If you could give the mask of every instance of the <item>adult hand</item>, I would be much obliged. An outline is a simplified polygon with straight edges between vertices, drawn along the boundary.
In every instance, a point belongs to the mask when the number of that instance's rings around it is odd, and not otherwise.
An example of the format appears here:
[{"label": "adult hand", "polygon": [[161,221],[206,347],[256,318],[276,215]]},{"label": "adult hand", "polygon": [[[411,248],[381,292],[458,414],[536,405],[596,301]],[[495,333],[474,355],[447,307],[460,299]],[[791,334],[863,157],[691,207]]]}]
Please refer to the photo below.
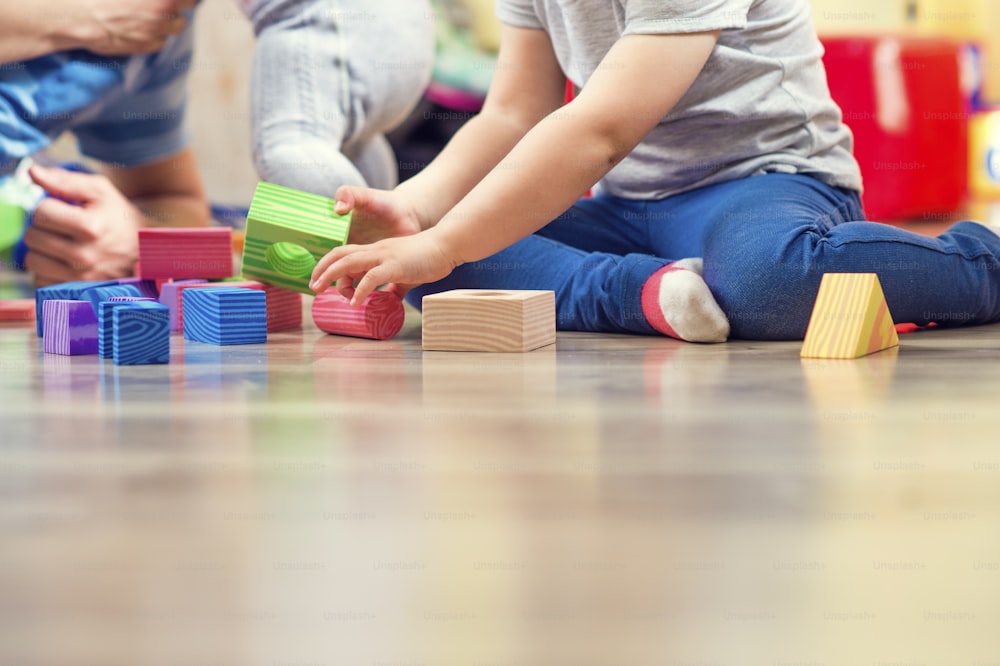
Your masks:
[{"label": "adult hand", "polygon": [[197,0],[89,0],[72,3],[77,11],[69,10],[68,15],[74,18],[77,46],[102,55],[124,55],[153,52],[161,49],[168,37],[182,33],[188,22],[181,12],[193,8]]},{"label": "adult hand", "polygon": [[144,216],[105,176],[73,172],[57,168],[45,168],[35,165],[29,171],[33,180],[49,194],[35,209],[32,226],[25,231],[25,242],[28,248],[25,264],[28,271],[34,274],[37,286],[73,280],[97,280],[118,278],[131,275],[138,256],[138,230],[143,224]]}]

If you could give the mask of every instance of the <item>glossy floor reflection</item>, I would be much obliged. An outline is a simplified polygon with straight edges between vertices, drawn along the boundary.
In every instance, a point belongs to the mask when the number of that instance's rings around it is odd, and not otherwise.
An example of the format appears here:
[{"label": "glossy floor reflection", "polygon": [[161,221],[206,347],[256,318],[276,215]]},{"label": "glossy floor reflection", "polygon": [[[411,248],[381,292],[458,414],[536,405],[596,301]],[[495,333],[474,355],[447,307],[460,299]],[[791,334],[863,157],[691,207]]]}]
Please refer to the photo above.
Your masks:
[{"label": "glossy floor reflection", "polygon": [[981,666],[1000,662],[1000,450],[1000,326],[905,334],[899,349],[856,361],[799,360],[799,343],[692,345],[651,338],[560,333],[556,346],[527,354],[422,353],[415,316],[399,337],[385,343],[327,336],[312,327],[273,336],[269,344],[222,348],[174,339],[171,365],[118,368],[95,357],[61,357],[41,354],[32,325],[0,324],[0,664],[117,665],[505,665],[914,665]]}]

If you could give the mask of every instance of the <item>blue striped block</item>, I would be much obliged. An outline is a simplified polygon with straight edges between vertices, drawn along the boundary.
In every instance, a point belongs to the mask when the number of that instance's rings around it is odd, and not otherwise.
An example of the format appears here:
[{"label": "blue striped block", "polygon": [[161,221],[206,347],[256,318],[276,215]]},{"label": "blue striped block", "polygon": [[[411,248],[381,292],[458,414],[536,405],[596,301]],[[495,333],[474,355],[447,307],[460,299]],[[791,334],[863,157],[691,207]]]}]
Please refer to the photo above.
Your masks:
[{"label": "blue striped block", "polygon": [[36,305],[36,331],[38,336],[42,337],[44,320],[42,303],[47,300],[80,300],[83,291],[92,288],[118,284],[116,280],[106,281],[75,281],[62,283],[36,289],[35,293]]},{"label": "blue striped block", "polygon": [[147,302],[156,300],[149,298],[125,296],[115,296],[99,303],[97,307],[98,331],[98,353],[101,358],[113,358],[113,321],[112,312],[115,307],[131,302]]},{"label": "blue striped block", "polygon": [[138,287],[131,285],[114,284],[114,285],[103,286],[86,289],[80,295],[79,300],[89,301],[92,305],[94,309],[95,315],[99,316],[99,303],[110,300],[113,297],[141,297],[142,294]]},{"label": "blue striped block", "polygon": [[111,309],[112,329],[112,355],[115,365],[165,364],[169,362],[170,346],[169,308],[153,301],[117,302]]},{"label": "blue striped block", "polygon": [[184,320],[183,331],[185,339],[219,345],[229,345],[263,343],[267,341],[266,295],[264,291],[244,288],[223,288],[208,289],[186,289],[183,296]]}]

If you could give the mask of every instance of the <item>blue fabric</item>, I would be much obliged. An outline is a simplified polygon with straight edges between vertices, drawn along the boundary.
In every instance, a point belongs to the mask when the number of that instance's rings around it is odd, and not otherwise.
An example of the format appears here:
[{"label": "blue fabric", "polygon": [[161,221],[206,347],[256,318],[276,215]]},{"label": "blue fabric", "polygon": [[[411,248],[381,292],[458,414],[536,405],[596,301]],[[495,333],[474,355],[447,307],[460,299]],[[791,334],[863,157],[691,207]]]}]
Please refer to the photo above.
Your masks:
[{"label": "blue fabric", "polygon": [[189,22],[186,32],[170,39],[162,50],[154,54],[123,57],[100,56],[81,50],[62,52],[0,67],[0,175],[11,173],[21,159],[43,150],[65,131],[72,131],[76,136],[82,153],[97,160],[122,166],[140,165],[170,156],[185,147],[187,139],[183,126],[183,115],[186,99],[185,84],[192,53],[192,30]]},{"label": "blue fabric", "polygon": [[1000,320],[1000,237],[976,222],[958,222],[936,238],[921,235],[893,226],[865,221],[858,195],[801,175],[769,174],[717,184],[657,201],[628,200],[604,195],[582,200],[538,233],[482,261],[463,265],[442,281],[414,289],[407,298],[415,306],[425,294],[456,288],[549,289],[556,291],[558,329],[609,332],[654,333],[640,310],[641,287],[654,272],[672,260],[703,256],[706,281],[730,320],[733,338],[771,340],[803,338],[822,275],[828,272],[874,272],[878,275],[895,323],[981,324]]},{"label": "blue fabric", "polygon": [[[24,263],[28,252],[28,249],[24,240],[24,232],[22,231],[21,237],[14,246],[12,250],[12,262],[14,270],[25,271]],[[84,165],[79,163],[60,163],[60,167],[67,170],[85,173],[92,173],[92,171]],[[25,211],[24,231],[33,224],[34,209]],[[42,198],[50,196],[47,192]]]}]

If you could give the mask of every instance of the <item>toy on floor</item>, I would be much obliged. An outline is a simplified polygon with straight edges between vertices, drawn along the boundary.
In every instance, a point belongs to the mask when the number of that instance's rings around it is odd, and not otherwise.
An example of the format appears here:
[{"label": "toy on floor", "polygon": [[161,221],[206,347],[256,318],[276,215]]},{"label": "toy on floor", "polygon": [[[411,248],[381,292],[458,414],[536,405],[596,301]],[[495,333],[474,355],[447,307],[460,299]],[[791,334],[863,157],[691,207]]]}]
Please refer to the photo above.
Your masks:
[{"label": "toy on floor", "polygon": [[56,299],[47,299],[42,304],[44,326],[43,337],[43,348],[46,353],[65,355],[79,355],[98,354],[98,323],[93,307],[90,302],[82,300]]},{"label": "toy on floor", "polygon": [[266,298],[266,326],[269,333],[298,328],[302,326],[302,294],[252,280],[235,280],[181,284],[177,286],[176,297],[176,325],[171,329],[183,332],[184,326],[184,293],[190,289],[219,288],[232,288],[236,287],[264,291]]},{"label": "toy on floor", "polygon": [[165,364],[169,362],[170,348],[169,312],[166,307],[152,300],[138,300],[122,303],[112,309],[112,357],[115,365],[132,365]]},{"label": "toy on floor", "polygon": [[13,300],[0,300],[0,321],[30,321],[36,319],[35,302],[33,299],[15,299]]},{"label": "toy on floor", "polygon": [[83,292],[88,289],[119,284],[117,280],[108,280],[104,281],[72,281],[39,288],[35,290],[36,313],[36,332],[38,337],[43,337],[44,325],[44,302],[48,300],[79,300]]},{"label": "toy on floor", "polygon": [[262,290],[233,287],[213,289],[189,289],[183,298],[186,302],[187,320],[183,328],[184,339],[219,345],[229,345],[263,343],[267,341],[266,318],[266,296]]},{"label": "toy on floor", "polygon": [[139,296],[113,296],[107,300],[97,303],[96,312],[98,320],[98,355],[102,358],[113,358],[114,347],[113,342],[113,320],[112,313],[115,308],[131,302],[155,302],[155,300]]},{"label": "toy on floor", "polygon": [[897,346],[899,341],[877,274],[873,273],[829,273],[823,275],[800,355],[804,358],[852,359]]},{"label": "toy on floor", "polygon": [[330,250],[347,242],[351,223],[351,214],[341,215],[334,212],[335,200],[266,182],[261,182],[257,186],[248,214],[242,261],[242,275],[246,278],[254,279],[288,290],[312,294],[309,284],[311,273],[317,262]]},{"label": "toy on floor", "polygon": [[459,351],[524,352],[555,343],[556,338],[555,315],[555,296],[553,291],[531,290],[492,290],[458,289],[425,296],[422,301],[422,345],[424,350]]},{"label": "toy on floor", "polygon": [[405,317],[404,307],[401,299],[393,293],[385,291],[375,291],[368,295],[359,307],[352,307],[347,299],[334,290],[328,290],[316,296],[312,305],[312,318],[319,329],[331,334],[382,340],[394,337],[402,328]]},{"label": "toy on floor", "polygon": [[148,228],[139,230],[139,261],[136,272],[144,279],[225,278],[233,275],[233,259],[231,229],[227,227],[208,227],[204,228]]},{"label": "toy on floor", "polygon": [[175,331],[179,330],[179,313],[178,296],[180,292],[185,285],[199,284],[204,284],[209,281],[205,279],[183,279],[185,280],[167,281],[161,286],[158,298],[159,302],[168,307],[170,315],[170,330]]}]

